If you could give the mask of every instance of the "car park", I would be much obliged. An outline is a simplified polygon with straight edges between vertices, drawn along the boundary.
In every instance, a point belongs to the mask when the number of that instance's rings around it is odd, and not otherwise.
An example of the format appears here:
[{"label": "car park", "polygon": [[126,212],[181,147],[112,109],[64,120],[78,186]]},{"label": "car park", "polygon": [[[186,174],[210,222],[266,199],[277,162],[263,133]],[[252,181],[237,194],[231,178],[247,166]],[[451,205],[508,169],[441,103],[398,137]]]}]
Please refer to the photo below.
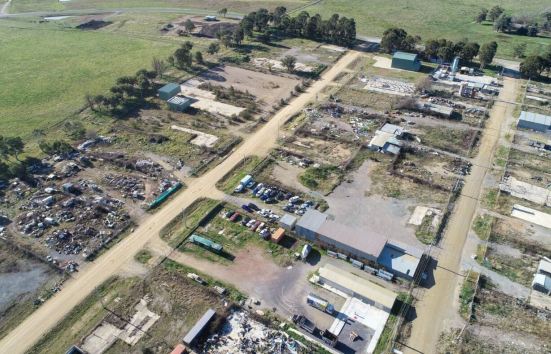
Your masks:
[{"label": "car park", "polygon": [[250,217],[246,217],[241,221],[243,222],[241,222],[243,226],[246,226],[249,222],[250,220],[251,222],[251,218]]},{"label": "car park", "polygon": [[235,220],[239,217],[239,213],[235,212],[230,218],[229,220],[232,222],[237,221]]},{"label": "car park", "polygon": [[243,206],[242,204],[242,209],[243,209],[248,212],[253,212],[253,211],[249,206],[244,204]]}]

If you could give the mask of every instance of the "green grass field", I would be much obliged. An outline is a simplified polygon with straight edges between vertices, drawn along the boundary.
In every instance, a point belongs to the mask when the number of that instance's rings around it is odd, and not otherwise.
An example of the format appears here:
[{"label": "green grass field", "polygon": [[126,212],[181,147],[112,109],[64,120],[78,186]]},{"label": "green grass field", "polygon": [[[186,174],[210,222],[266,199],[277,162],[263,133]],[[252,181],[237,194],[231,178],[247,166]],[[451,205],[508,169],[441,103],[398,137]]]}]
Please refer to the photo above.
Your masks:
[{"label": "green grass field", "polygon": [[539,12],[549,5],[548,1],[542,0],[520,1],[510,0],[483,2],[472,0],[396,0],[392,1],[380,0],[325,0],[307,9],[310,14],[318,13],[325,18],[330,16],[334,13],[338,13],[342,16],[352,17],[356,19],[357,33],[366,35],[381,36],[386,29],[394,26],[404,28],[408,33],[420,35],[423,41],[428,39],[443,38],[454,40],[466,38],[481,44],[494,40],[498,42],[499,46],[497,57],[509,58],[513,57],[513,46],[524,41],[528,44],[527,53],[532,53],[539,45],[544,49],[551,44],[551,40],[547,37],[532,37],[520,36],[497,33],[492,30],[492,22],[477,25],[474,21],[479,11],[484,7],[488,9],[495,5],[500,5],[510,14],[534,11]]}]

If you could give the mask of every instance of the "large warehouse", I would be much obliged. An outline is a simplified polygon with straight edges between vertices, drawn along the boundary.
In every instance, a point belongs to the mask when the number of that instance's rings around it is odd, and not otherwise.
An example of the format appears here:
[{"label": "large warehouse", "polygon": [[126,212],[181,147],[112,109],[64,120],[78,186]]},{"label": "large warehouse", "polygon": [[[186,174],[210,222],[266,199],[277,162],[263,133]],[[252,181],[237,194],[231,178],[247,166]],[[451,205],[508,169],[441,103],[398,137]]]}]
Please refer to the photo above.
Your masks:
[{"label": "large warehouse", "polygon": [[519,119],[517,127],[520,128],[533,130],[541,132],[546,132],[551,129],[551,117],[531,112],[522,111]]},{"label": "large warehouse", "polygon": [[351,273],[345,271],[331,264],[326,264],[319,272],[319,279],[321,283],[326,284],[361,300],[366,303],[382,310],[389,314],[396,300],[397,294],[365,279]]},{"label": "large warehouse", "polygon": [[417,54],[414,54],[402,52],[397,52],[393,55],[391,67],[394,68],[404,70],[414,71],[418,72],[421,68],[421,64],[418,58]]}]

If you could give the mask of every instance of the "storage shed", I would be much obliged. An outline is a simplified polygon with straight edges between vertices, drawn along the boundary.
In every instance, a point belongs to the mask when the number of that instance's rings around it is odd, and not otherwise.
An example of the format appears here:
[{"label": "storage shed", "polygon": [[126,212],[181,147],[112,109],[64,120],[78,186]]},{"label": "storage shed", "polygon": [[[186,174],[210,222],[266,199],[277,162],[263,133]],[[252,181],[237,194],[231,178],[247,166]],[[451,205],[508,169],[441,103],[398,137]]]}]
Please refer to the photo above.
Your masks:
[{"label": "storage shed", "polygon": [[537,269],[537,273],[539,274],[543,274],[547,276],[551,277],[551,262],[543,259],[541,260],[540,261]]},{"label": "storage shed", "polygon": [[182,344],[178,344],[173,350],[171,353],[172,354],[182,354],[186,353],[186,349],[185,348]]},{"label": "storage shed", "polygon": [[215,315],[215,310],[209,309],[203,316],[188,333],[183,340],[184,343],[189,346],[193,346],[196,340],[200,335],[205,328]]},{"label": "storage shed", "polygon": [[190,240],[191,242],[201,246],[212,251],[216,253],[220,253],[222,251],[223,247],[223,246],[205,238],[195,235],[191,235]]},{"label": "storage shed", "polygon": [[169,83],[164,86],[158,90],[159,99],[165,100],[169,100],[172,97],[176,96],[176,95],[181,93],[181,86],[175,83]]},{"label": "storage shed", "polygon": [[532,112],[522,111],[520,115],[519,121],[517,127],[520,128],[533,130],[541,132],[547,132],[551,127],[551,117],[540,114],[534,113]]},{"label": "storage shed", "polygon": [[290,231],[294,228],[297,222],[297,218],[295,216],[288,214],[284,214],[282,218],[279,221],[279,226],[284,229]]},{"label": "storage shed", "polygon": [[396,300],[397,294],[365,279],[351,273],[345,271],[331,264],[327,264],[319,271],[319,278],[321,282],[337,289],[359,299],[365,303],[380,309],[381,309],[389,314]]},{"label": "storage shed", "polygon": [[300,236],[304,237],[311,241],[315,240],[317,230],[321,225],[327,218],[327,215],[312,209],[308,209],[304,215],[300,219],[296,224],[295,229],[295,233]]},{"label": "storage shed", "polygon": [[240,182],[241,185],[245,187],[248,184],[253,181],[253,177],[250,175],[246,175]]},{"label": "storage shed", "polygon": [[393,55],[391,67],[397,69],[413,71],[419,71],[421,67],[421,64],[418,58],[417,54],[414,54],[402,52],[397,52]]},{"label": "storage shed", "polygon": [[167,102],[171,110],[180,111],[182,112],[189,108],[191,101],[190,99],[184,96],[180,95],[176,95],[168,99]]},{"label": "storage shed", "polygon": [[548,295],[551,295],[551,278],[543,274],[536,274],[533,280],[532,284],[532,288],[537,291],[540,292],[544,293]]},{"label": "storage shed", "polygon": [[271,236],[271,241],[274,243],[278,244],[284,236],[285,234],[285,230],[286,229],[280,228]]}]

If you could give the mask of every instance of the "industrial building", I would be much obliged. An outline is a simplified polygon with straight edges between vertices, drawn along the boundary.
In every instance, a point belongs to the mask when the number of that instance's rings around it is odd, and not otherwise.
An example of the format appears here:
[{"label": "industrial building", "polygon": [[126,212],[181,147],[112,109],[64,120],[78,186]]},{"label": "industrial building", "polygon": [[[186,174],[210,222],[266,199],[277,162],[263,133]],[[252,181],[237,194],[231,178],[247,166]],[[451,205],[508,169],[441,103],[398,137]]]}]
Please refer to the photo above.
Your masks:
[{"label": "industrial building", "polygon": [[538,275],[539,274],[543,274],[547,276],[551,277],[551,261],[550,261],[543,259],[539,262],[537,270]]},{"label": "industrial building", "polygon": [[311,241],[319,241],[335,247],[358,258],[364,259],[378,264],[386,268],[389,272],[407,279],[412,279],[416,274],[420,262],[424,252],[420,249],[392,239],[368,229],[362,228],[355,228],[347,226],[332,220],[328,220],[327,215],[317,211],[309,209],[296,224],[295,229],[295,233]]},{"label": "industrial building", "polygon": [[167,102],[171,110],[180,111],[182,112],[186,110],[191,104],[191,99],[181,95],[177,95],[168,99]]},{"label": "industrial building", "polygon": [[542,132],[548,132],[551,128],[551,117],[540,114],[534,113],[532,112],[522,111],[518,123],[517,128],[528,129],[537,131]]},{"label": "industrial building", "polygon": [[169,83],[164,86],[158,90],[159,99],[165,100],[166,101],[175,96],[181,93],[181,86],[175,83]]},{"label": "industrial building", "polygon": [[393,55],[391,67],[394,68],[404,70],[414,71],[418,72],[421,68],[421,64],[418,59],[418,55],[416,54],[401,52],[397,52]]},{"label": "industrial building", "polygon": [[551,295],[551,262],[547,258],[540,260],[538,266],[537,271],[532,282],[532,288],[536,291],[541,292],[547,295]]},{"label": "industrial building", "polygon": [[327,264],[319,270],[319,282],[330,286],[359,299],[365,303],[380,309],[389,314],[396,300],[397,294],[365,279],[351,273],[345,271],[331,264]]},{"label": "industrial building", "polygon": [[281,218],[278,223],[280,227],[288,231],[292,231],[295,226],[297,222],[297,218],[295,216],[288,214],[284,214]]},{"label": "industrial building", "polygon": [[183,340],[184,344],[189,346],[193,346],[200,335],[205,328],[215,315],[215,310],[209,309],[195,325],[188,333]]},{"label": "industrial building", "polygon": [[402,143],[398,139],[402,138],[405,133],[405,129],[401,127],[391,124],[385,124],[382,128],[376,131],[374,136],[368,145],[369,148],[373,150],[380,151],[384,153],[390,153],[395,155],[399,153]]}]

